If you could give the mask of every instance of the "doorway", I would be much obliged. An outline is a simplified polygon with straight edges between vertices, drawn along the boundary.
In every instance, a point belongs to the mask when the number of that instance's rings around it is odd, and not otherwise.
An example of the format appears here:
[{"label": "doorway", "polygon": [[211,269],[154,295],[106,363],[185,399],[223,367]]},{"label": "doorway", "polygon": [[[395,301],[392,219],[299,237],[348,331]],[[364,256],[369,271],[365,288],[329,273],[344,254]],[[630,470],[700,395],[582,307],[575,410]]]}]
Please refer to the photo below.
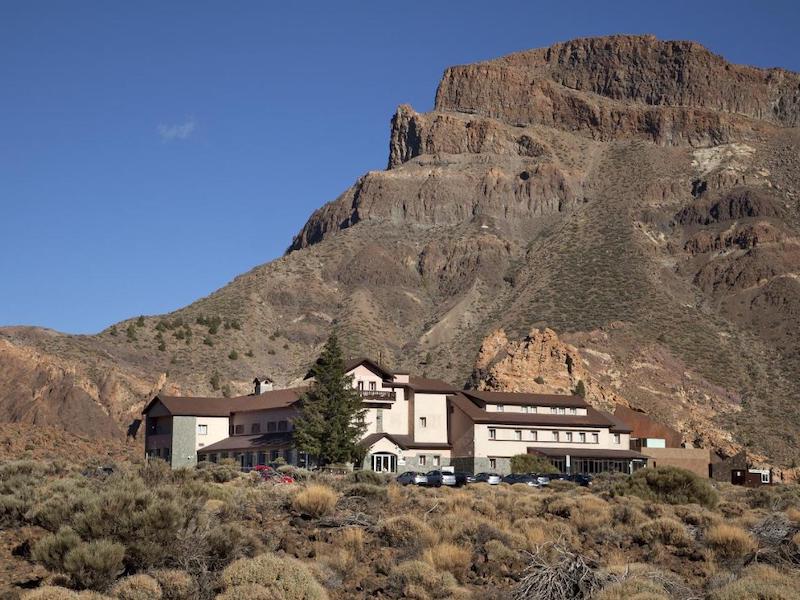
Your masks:
[{"label": "doorway", "polygon": [[372,470],[376,472],[381,472],[392,473],[396,471],[397,463],[397,459],[396,455],[388,453],[378,453],[372,455]]}]

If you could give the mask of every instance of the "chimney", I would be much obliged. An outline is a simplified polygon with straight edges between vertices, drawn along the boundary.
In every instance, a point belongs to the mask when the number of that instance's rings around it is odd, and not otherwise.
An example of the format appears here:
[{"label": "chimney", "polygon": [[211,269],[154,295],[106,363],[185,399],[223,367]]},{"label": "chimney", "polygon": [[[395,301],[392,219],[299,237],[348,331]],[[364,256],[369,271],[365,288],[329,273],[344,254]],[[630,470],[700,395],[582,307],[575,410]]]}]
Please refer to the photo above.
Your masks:
[{"label": "chimney", "polygon": [[270,377],[265,377],[261,378],[257,377],[254,379],[255,391],[255,395],[260,395],[266,392],[273,390],[273,381]]}]

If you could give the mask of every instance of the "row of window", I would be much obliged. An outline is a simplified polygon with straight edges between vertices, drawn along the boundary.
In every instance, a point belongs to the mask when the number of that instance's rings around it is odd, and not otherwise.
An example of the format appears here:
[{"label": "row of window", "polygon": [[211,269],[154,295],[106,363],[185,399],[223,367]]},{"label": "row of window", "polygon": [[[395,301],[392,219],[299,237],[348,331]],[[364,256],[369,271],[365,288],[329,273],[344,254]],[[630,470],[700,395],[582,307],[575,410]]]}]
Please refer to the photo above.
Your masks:
[{"label": "row of window", "polygon": [[[565,414],[578,415],[578,409],[574,407],[550,407],[549,414],[567,415]],[[521,406],[521,412],[534,414],[538,412],[538,406]],[[502,404],[496,404],[496,412],[504,412],[506,407]]]},{"label": "row of window", "polygon": [[417,455],[418,466],[425,466],[429,465],[428,458],[430,458],[430,466],[437,467],[441,465],[441,457],[438,455],[426,456],[428,455]]},{"label": "row of window", "polygon": [[[266,433],[279,432],[284,432],[288,430],[288,421],[283,420],[281,421],[268,421],[266,424]],[[244,424],[238,424],[230,426],[230,435],[240,435],[245,433],[245,428]],[[261,427],[261,423],[256,422],[251,424],[249,434],[258,434],[262,432]]]},{"label": "row of window", "polygon": [[146,456],[153,458],[162,458],[169,461],[170,455],[170,447],[164,448],[149,449]]},{"label": "row of window", "polygon": [[[595,433],[564,431],[554,431],[548,432],[542,431],[543,437],[546,433],[550,438],[542,441],[587,443],[599,444],[599,434]],[[526,439],[530,441],[540,441],[539,430],[529,430]],[[523,430],[514,430],[514,440],[519,441],[523,441]],[[494,428],[489,428],[489,439],[493,440],[497,440],[497,430]],[[620,434],[613,434],[613,444],[621,444],[621,439]]]}]

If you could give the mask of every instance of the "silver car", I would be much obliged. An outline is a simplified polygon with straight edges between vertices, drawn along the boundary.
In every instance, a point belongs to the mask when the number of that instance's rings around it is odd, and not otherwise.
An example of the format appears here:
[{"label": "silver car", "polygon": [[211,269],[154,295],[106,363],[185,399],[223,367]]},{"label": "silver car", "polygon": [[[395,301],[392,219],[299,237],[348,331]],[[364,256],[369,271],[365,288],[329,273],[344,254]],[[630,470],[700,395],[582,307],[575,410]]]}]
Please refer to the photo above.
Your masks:
[{"label": "silver car", "polygon": [[426,485],[434,487],[439,487],[443,485],[448,486],[456,486],[456,478],[454,473],[437,470],[429,471],[425,476],[427,481]]},{"label": "silver car", "polygon": [[397,483],[401,485],[427,485],[427,479],[426,475],[421,473],[412,471],[408,471],[401,474],[396,477]]},{"label": "silver car", "polygon": [[475,475],[475,482],[482,482],[487,483],[490,485],[499,485],[502,479],[500,475],[496,473],[487,472],[483,472]]}]

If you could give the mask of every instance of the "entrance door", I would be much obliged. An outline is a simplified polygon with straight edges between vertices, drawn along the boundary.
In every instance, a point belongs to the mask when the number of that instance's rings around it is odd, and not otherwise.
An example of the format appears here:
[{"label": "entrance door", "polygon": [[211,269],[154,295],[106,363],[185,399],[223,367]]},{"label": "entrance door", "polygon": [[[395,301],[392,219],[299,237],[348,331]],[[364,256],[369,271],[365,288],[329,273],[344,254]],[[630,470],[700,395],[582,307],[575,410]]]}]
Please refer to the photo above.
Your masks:
[{"label": "entrance door", "polygon": [[372,455],[372,470],[378,472],[385,472],[390,473],[396,471],[396,457],[394,454],[386,453],[378,453]]}]

